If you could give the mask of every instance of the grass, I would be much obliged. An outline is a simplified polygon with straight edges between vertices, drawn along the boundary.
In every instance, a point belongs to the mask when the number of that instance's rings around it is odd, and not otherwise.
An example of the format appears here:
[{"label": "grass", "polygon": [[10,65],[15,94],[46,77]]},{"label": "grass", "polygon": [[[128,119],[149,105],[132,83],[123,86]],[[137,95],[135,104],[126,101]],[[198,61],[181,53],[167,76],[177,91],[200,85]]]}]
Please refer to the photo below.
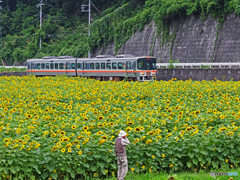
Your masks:
[{"label": "grass", "polygon": [[27,69],[25,68],[18,68],[12,67],[14,68],[9,68],[1,67],[0,70],[0,72],[26,72]]},{"label": "grass", "polygon": [[[187,173],[186,172],[182,173],[171,173],[167,174],[166,172],[154,173],[141,174],[137,174],[132,172],[128,172],[126,178],[125,176],[125,180],[169,180],[167,179],[176,180],[230,180],[240,180],[240,168],[236,168],[234,169],[223,169],[207,171],[200,171],[199,173],[195,172],[191,172]],[[237,172],[238,174],[238,176],[217,176],[211,177],[210,174],[211,171],[219,173],[220,172],[228,173],[233,172]],[[116,180],[116,178],[108,178],[104,180]],[[169,178],[172,177],[173,177],[173,179]]]}]

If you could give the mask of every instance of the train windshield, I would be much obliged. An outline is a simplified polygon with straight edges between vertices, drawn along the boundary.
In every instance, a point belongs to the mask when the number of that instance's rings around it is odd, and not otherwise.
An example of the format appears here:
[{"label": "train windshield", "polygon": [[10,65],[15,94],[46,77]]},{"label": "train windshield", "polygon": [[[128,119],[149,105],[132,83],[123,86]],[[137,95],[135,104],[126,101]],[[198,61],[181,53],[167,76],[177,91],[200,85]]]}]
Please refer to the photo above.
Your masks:
[{"label": "train windshield", "polygon": [[156,58],[141,58],[137,60],[137,68],[141,70],[155,70],[156,68]]}]

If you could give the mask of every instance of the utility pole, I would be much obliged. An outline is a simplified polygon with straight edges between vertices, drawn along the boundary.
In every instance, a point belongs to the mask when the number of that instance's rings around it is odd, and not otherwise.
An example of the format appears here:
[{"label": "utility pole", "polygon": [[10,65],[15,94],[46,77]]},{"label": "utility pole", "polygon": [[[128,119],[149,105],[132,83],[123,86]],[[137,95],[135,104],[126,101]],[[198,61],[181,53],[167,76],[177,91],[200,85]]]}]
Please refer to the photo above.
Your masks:
[{"label": "utility pole", "polygon": [[[1,38],[1,42],[2,56],[2,64],[4,59],[3,51],[3,47],[2,36],[2,32],[1,21],[0,24],[0,30]],[[0,10],[2,10],[3,9],[1,5],[0,6]],[[4,2],[0,0],[0,3]],[[1,13],[0,13],[1,16],[3,14]],[[1,20],[2,20],[2,19],[1,18]],[[4,64],[3,65],[4,67]]]},{"label": "utility pole", "polygon": [[[39,13],[40,19],[40,28],[41,30],[42,22],[42,7],[44,4],[43,5],[43,0],[37,0],[40,1],[40,5],[39,3],[37,7],[40,7],[40,15]],[[41,38],[40,36],[39,48],[41,49]],[[46,0],[46,1],[47,1],[48,0]]]},{"label": "utility pole", "polygon": [[[82,12],[88,12],[89,13],[89,17],[88,26],[89,24],[88,31],[88,36],[90,37],[91,32],[90,32],[91,18],[91,0],[89,0],[89,4],[87,5],[82,5]],[[90,51],[88,51],[88,58],[91,58]],[[88,7],[88,10],[85,10],[85,7]]]}]

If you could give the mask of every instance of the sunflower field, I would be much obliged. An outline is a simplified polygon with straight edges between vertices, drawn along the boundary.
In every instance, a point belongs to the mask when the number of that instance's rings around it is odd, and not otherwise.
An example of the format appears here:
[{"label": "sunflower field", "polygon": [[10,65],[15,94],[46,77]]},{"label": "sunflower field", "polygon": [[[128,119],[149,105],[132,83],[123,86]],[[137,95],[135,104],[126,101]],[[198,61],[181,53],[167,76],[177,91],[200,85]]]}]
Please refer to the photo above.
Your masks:
[{"label": "sunflower field", "polygon": [[131,143],[127,148],[129,170],[134,172],[169,171],[179,171],[207,169],[225,167],[237,167],[240,162],[240,96],[240,82],[206,81],[179,81],[127,82],[99,81],[77,77],[70,77],[62,76],[37,78],[33,76],[17,77],[11,77],[1,76],[0,82],[0,179],[82,179],[86,177],[106,177],[117,176],[117,167],[115,153],[115,140],[120,130],[125,130]]}]

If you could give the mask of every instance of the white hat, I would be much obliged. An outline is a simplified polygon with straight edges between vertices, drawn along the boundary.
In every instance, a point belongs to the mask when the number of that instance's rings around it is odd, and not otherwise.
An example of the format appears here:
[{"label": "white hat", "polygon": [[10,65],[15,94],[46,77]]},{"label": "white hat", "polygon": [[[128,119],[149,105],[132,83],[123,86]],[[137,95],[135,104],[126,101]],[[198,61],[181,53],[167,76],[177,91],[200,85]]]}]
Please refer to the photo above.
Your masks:
[{"label": "white hat", "polygon": [[126,132],[122,131],[124,130],[121,130],[118,135],[120,137],[122,137],[126,135]]}]

